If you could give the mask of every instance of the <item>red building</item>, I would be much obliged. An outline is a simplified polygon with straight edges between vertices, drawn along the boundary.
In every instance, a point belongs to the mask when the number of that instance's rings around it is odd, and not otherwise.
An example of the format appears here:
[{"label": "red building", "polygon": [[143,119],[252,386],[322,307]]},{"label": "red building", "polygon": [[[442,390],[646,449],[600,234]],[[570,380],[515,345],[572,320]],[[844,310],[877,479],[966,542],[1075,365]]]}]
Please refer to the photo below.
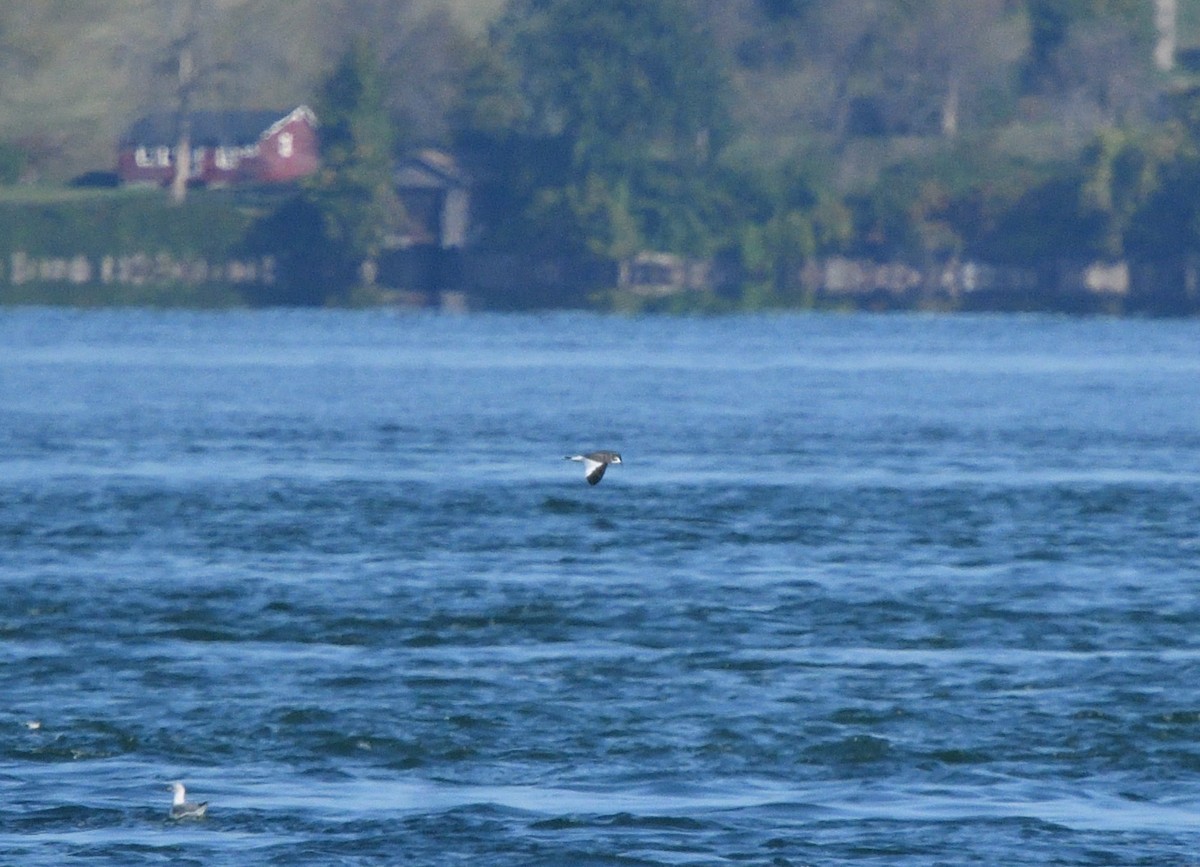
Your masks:
[{"label": "red building", "polygon": [[[253,183],[275,183],[293,181],[315,172],[320,165],[316,117],[307,106],[300,106],[288,112],[268,111],[196,111],[189,116],[191,156],[189,182],[211,186]],[[178,115],[171,113],[159,113],[142,118],[133,124],[119,145],[117,175],[122,184],[169,184],[174,174],[175,152],[179,137]]]}]

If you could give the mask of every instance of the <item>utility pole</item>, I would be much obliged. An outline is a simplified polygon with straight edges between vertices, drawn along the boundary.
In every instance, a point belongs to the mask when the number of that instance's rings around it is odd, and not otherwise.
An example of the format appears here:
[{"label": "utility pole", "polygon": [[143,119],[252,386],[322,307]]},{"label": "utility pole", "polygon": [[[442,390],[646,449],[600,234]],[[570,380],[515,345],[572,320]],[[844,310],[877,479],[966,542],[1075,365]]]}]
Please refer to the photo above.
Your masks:
[{"label": "utility pole", "polygon": [[176,43],[177,59],[177,107],[178,111],[174,166],[175,170],[170,187],[170,199],[173,204],[182,204],[186,197],[188,180],[191,174],[191,121],[192,97],[196,84],[196,72],[193,52],[197,34],[197,0],[189,0],[185,14],[182,35]]},{"label": "utility pole", "polygon": [[950,78],[942,105],[941,118],[941,127],[942,135],[948,139],[952,139],[958,134],[960,98],[958,75],[952,74]]},{"label": "utility pole", "polygon": [[170,197],[173,204],[182,204],[186,197],[187,184],[191,171],[191,94],[194,71],[191,45],[186,42],[180,48],[178,59],[178,106],[177,133],[174,164],[175,170],[170,189]]},{"label": "utility pole", "polygon": [[1154,0],[1154,19],[1155,33],[1154,64],[1159,71],[1168,72],[1174,69],[1177,39],[1178,0]]}]

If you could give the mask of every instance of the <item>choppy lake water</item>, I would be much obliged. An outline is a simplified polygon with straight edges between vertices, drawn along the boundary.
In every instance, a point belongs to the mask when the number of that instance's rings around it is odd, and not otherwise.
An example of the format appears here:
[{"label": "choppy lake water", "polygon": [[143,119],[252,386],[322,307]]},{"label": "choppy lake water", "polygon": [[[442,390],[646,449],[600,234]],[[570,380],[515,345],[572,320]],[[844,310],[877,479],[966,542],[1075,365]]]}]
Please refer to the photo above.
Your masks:
[{"label": "choppy lake water", "polygon": [[[1200,865],[1200,323],[1011,317],[803,316],[687,319],[578,316],[446,317],[337,312],[212,314],[11,310],[0,312],[0,862],[18,864],[639,864]],[[590,448],[620,449],[625,459],[593,489],[562,455]],[[171,823],[166,783],[178,778],[211,807],[203,822]]]}]

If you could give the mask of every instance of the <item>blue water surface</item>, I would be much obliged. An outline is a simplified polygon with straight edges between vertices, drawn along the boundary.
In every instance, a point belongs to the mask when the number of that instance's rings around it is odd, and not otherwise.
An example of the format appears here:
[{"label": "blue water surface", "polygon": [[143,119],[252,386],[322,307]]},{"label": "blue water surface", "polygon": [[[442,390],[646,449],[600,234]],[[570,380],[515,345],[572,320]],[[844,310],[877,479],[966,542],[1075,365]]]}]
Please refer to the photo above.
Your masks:
[{"label": "blue water surface", "polygon": [[[1200,839],[1200,322],[1024,317],[826,316],[619,318],[578,314],[450,317],[369,312],[17,311],[0,311],[0,864],[201,864],[825,864],[1198,865]],[[611,447],[625,457],[593,488],[563,454]],[[178,778],[211,807],[203,821],[171,822],[166,784]]]}]

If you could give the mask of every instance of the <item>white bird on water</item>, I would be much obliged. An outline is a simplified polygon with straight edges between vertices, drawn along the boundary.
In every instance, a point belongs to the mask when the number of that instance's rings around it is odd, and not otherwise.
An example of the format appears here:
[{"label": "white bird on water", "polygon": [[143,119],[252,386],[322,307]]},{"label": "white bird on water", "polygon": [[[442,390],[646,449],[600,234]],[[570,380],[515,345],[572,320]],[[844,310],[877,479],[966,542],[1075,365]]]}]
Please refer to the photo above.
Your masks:
[{"label": "white bird on water", "polygon": [[579,461],[584,462],[585,475],[587,482],[592,485],[598,484],[609,464],[622,464],[621,454],[614,451],[596,451],[584,454],[564,456],[564,460]]},{"label": "white bird on water", "polygon": [[183,782],[176,781],[169,785],[173,792],[173,801],[170,812],[170,818],[177,820],[188,819],[198,819],[205,816],[207,808],[207,802],[194,803],[186,801],[186,792]]}]

